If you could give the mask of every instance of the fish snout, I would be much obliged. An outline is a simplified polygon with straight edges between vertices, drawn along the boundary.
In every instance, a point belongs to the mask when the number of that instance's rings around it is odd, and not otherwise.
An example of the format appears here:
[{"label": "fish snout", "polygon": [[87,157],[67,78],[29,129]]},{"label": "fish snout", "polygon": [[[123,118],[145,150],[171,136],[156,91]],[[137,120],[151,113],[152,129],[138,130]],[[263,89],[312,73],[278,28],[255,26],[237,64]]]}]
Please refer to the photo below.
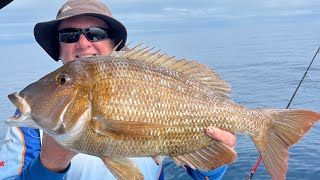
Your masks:
[{"label": "fish snout", "polygon": [[15,105],[17,106],[17,105],[19,101],[18,99],[22,97],[20,96],[19,95],[16,91],[15,93],[8,95],[9,100]]},{"label": "fish snout", "polygon": [[19,93],[15,92],[15,93],[8,95],[9,100],[15,105],[20,113],[20,114],[24,114],[30,112],[30,107],[28,103],[26,101]]}]

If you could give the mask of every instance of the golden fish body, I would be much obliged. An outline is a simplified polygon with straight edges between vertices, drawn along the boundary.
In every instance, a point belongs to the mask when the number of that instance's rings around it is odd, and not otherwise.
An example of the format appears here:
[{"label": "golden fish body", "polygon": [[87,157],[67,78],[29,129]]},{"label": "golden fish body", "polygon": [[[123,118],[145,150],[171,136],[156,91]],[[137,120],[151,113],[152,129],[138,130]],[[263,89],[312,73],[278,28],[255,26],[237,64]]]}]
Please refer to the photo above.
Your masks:
[{"label": "golden fish body", "polygon": [[225,145],[212,139],[205,134],[205,129],[209,126],[214,126],[231,132],[249,135],[256,145],[261,154],[266,167],[273,179],[285,179],[288,157],[288,147],[300,140],[303,136],[320,118],[319,114],[311,111],[301,110],[251,109],[240,106],[227,97],[230,86],[208,67],[197,63],[184,60],[176,60],[165,55],[153,54],[144,49],[135,48],[127,52],[114,53],[110,56],[104,57],[93,57],[71,62],[46,76],[35,83],[30,85],[18,94],[9,95],[10,100],[17,106],[22,115],[18,119],[12,118],[6,122],[11,125],[22,125],[42,128],[58,142],[71,150],[101,157],[106,165],[115,176],[120,179],[143,178],[140,172],[126,157],[132,157],[151,156],[156,158],[160,156],[170,156],[180,166],[188,165],[192,168],[208,171],[225,164],[229,164],[235,161],[237,156],[234,151]]},{"label": "golden fish body", "polygon": [[[106,136],[101,132],[98,149],[97,146],[89,147],[91,152],[96,147],[96,155],[103,155],[124,157],[133,156],[152,156],[160,154],[174,156],[194,151],[200,148],[208,146],[213,140],[205,134],[205,128],[211,125],[236,133],[259,134],[265,129],[269,127],[270,121],[264,114],[258,111],[250,110],[240,106],[229,99],[202,87],[200,84],[189,80],[179,73],[171,72],[166,69],[155,66],[148,65],[139,61],[129,61],[125,59],[110,57],[104,57],[100,60],[84,61],[80,63],[86,63],[94,65],[97,70],[94,86],[92,93],[92,116],[111,121],[120,121],[124,124],[132,122],[142,122],[140,126],[151,124],[155,127],[142,128],[133,130],[138,135],[126,135],[126,128],[120,133],[110,133],[113,138]],[[86,149],[85,146],[91,146],[87,143],[84,145],[83,140],[90,142],[96,139],[97,135],[95,129],[99,129],[100,124],[93,120],[91,123],[91,129],[86,131],[85,135],[76,147],[80,149]],[[252,121],[253,118],[258,118],[261,120]]]}]

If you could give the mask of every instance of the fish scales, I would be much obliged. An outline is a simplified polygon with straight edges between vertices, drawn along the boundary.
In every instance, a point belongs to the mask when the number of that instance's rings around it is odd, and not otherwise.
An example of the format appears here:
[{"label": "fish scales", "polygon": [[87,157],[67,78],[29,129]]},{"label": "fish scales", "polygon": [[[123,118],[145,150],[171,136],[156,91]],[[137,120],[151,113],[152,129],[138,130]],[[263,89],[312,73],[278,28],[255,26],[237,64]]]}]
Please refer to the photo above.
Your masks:
[{"label": "fish scales", "polygon": [[[110,149],[111,154],[108,152],[99,152],[103,155],[126,157],[129,156],[151,156],[159,154],[163,154],[174,156],[194,151],[199,148],[208,146],[213,141],[204,134],[205,128],[211,125],[234,132],[241,133],[246,131],[253,132],[258,131],[263,123],[258,121],[254,124],[247,117],[252,117],[245,114],[243,120],[248,119],[248,122],[241,122],[238,114],[244,114],[240,111],[249,111],[226,99],[210,96],[208,92],[197,83],[191,81],[177,73],[158,67],[148,66],[138,61],[130,61],[119,59],[109,59],[108,61],[102,60],[95,60],[91,62],[97,66],[98,71],[93,94],[96,94],[93,99],[94,108],[93,115],[101,115],[112,119],[124,121],[138,121],[169,125],[175,127],[170,129],[143,131],[142,132],[155,137],[151,139],[138,138],[136,139],[128,138],[124,140],[108,142],[108,138],[98,141],[102,143],[98,148],[105,146],[104,150]],[[88,138],[89,142],[93,141],[96,136],[84,135],[84,139]],[[244,126],[235,126],[237,122]],[[149,152],[153,148],[156,152]],[[229,116],[232,113],[237,116]],[[183,89],[183,94],[179,89]],[[190,141],[195,143],[190,145]],[[130,150],[133,146],[135,150]],[[87,146],[90,144],[81,144]],[[111,89],[106,91],[105,88]],[[77,147],[81,149],[84,147]]]},{"label": "fish scales", "polygon": [[133,157],[152,156],[157,164],[162,156],[170,156],[176,164],[182,167],[186,164],[193,169],[200,169],[204,171],[212,170],[225,164],[229,164],[235,161],[237,157],[236,152],[228,146],[209,137],[205,133],[207,126],[214,126],[232,133],[248,135],[252,139],[260,153],[266,168],[272,179],[285,179],[288,160],[288,148],[300,140],[304,135],[320,118],[319,113],[301,109],[293,110],[264,108],[260,109],[252,109],[241,106],[230,99],[227,95],[230,91],[230,86],[211,69],[194,61],[180,60],[157,53],[152,53],[147,49],[142,49],[138,47],[128,51],[113,52],[111,56],[98,56],[80,59],[66,64],[60,68],[28,86],[19,93],[15,93],[8,96],[22,114],[18,117],[11,117],[5,123],[14,126],[24,126],[42,129],[64,147],[71,150],[100,157],[112,173],[119,179],[143,179],[143,176],[137,167],[126,158]]}]

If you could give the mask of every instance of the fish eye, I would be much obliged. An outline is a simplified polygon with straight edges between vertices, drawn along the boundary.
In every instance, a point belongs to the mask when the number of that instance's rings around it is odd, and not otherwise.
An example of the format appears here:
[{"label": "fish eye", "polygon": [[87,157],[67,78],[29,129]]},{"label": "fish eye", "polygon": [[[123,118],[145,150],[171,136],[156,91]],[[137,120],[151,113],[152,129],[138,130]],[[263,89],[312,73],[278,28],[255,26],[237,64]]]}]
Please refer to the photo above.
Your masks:
[{"label": "fish eye", "polygon": [[69,76],[70,75],[65,74],[61,74],[57,76],[56,80],[59,85],[65,85],[69,84],[69,83],[71,79]]}]

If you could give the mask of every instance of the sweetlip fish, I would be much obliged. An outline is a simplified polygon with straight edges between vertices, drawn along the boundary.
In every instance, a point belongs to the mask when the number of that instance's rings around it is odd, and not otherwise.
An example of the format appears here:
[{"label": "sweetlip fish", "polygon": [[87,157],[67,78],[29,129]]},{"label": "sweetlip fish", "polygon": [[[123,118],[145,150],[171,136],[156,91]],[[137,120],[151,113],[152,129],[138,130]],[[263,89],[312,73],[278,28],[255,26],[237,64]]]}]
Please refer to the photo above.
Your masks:
[{"label": "sweetlip fish", "polygon": [[15,93],[8,96],[11,101],[20,111],[20,115],[11,117],[5,122],[10,126],[24,126],[42,129],[64,147],[73,151],[92,155],[100,157],[109,170],[119,179],[144,179],[140,171],[128,157],[153,157],[158,164],[166,156],[171,157],[177,165],[183,167],[187,165],[193,169],[199,169],[205,171],[210,171],[223,165],[233,163],[237,157],[236,152],[226,145],[211,138],[204,133],[208,126],[214,126],[235,134],[242,134],[250,136],[260,153],[266,168],[272,179],[282,180],[286,178],[288,163],[288,148],[300,140],[307,132],[320,118],[320,114],[308,110],[298,109],[272,109],[266,108],[250,109],[236,103],[227,96],[230,92],[230,85],[210,68],[194,61],[179,60],[157,52],[152,53],[149,49],[138,46],[127,51],[114,52],[109,56],[98,56],[84,58],[70,62],[26,87],[19,93]]}]

